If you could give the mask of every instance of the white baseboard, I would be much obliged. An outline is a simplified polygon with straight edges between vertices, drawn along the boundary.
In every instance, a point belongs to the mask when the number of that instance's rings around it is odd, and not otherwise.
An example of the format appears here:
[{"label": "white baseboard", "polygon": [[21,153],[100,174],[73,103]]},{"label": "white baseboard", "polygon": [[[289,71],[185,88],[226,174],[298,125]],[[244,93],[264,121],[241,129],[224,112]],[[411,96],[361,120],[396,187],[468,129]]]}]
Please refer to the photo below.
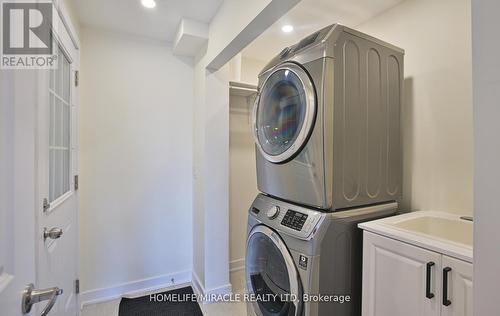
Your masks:
[{"label": "white baseboard", "polygon": [[[232,286],[229,282],[228,284],[213,288],[209,289],[205,289],[195,271],[193,271],[192,274],[192,280],[193,290],[195,294],[205,296],[207,297],[219,295],[230,294],[232,293]],[[211,304],[210,300],[206,301],[203,301],[203,304]]]},{"label": "white baseboard", "polygon": [[245,269],[245,258],[241,258],[239,259],[235,259],[237,260],[230,261],[230,272],[233,272]]},{"label": "white baseboard", "polygon": [[[192,274],[191,270],[186,270],[175,273],[128,282],[105,288],[96,289],[83,292],[80,295],[81,308],[85,305],[98,303],[117,299],[124,296],[131,297],[146,295],[150,292],[156,291],[160,289],[169,289],[183,285],[190,285]],[[172,284],[172,278],[175,280]]]},{"label": "white baseboard", "polygon": [[212,288],[206,291],[205,293],[207,296],[214,295],[219,295],[232,294],[232,285],[229,283],[218,287]]},{"label": "white baseboard", "polygon": [[192,272],[192,284],[194,293],[198,295],[203,295],[204,291],[204,288],[198,276],[194,270]]}]

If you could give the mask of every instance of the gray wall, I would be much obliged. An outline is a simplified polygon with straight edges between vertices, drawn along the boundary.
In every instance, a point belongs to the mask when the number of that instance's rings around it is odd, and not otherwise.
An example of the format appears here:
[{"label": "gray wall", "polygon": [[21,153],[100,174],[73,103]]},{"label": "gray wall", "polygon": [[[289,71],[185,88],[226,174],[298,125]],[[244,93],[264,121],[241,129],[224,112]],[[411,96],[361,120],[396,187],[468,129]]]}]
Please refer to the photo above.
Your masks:
[{"label": "gray wall", "polygon": [[474,232],[474,316],[487,316],[500,315],[500,305],[498,301],[500,286],[500,274],[498,270],[500,266],[500,210],[498,204],[500,193],[499,181],[500,177],[500,126],[500,42],[498,34],[500,27],[500,20],[497,15],[500,10],[500,2],[496,0],[472,0],[473,71],[475,164],[474,187],[474,209],[475,213]]}]

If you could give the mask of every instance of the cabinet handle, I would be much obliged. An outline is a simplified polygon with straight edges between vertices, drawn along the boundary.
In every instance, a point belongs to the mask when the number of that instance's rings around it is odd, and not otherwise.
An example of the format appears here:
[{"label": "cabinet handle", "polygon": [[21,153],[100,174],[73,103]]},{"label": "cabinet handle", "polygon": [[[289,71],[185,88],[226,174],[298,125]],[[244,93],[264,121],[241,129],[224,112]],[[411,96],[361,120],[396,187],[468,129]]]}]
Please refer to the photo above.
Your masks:
[{"label": "cabinet handle", "polygon": [[431,299],[435,296],[431,291],[431,271],[432,267],[436,264],[433,262],[428,262],[426,266],[426,298]]},{"label": "cabinet handle", "polygon": [[448,276],[450,271],[451,273],[452,269],[449,267],[445,267],[443,270],[443,302],[442,302],[444,306],[448,306],[451,305],[452,302],[448,299]]}]

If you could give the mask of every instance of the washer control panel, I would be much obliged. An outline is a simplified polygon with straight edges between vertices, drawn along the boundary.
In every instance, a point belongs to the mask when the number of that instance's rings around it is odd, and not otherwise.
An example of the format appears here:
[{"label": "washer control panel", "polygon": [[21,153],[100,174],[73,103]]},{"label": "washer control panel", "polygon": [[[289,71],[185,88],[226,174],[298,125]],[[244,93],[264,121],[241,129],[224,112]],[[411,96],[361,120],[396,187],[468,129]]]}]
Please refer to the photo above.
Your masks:
[{"label": "washer control panel", "polygon": [[264,224],[281,232],[283,232],[301,239],[306,239],[310,237],[314,230],[322,221],[325,217],[325,214],[320,211],[279,200],[260,194],[259,194],[250,208],[249,214]]},{"label": "washer control panel", "polygon": [[308,217],[308,215],[289,209],[286,213],[281,222],[282,223],[280,224],[298,231],[301,231]]},{"label": "washer control panel", "polygon": [[277,217],[279,215],[280,211],[280,210],[279,206],[272,206],[267,212],[267,216],[269,219],[273,219]]}]

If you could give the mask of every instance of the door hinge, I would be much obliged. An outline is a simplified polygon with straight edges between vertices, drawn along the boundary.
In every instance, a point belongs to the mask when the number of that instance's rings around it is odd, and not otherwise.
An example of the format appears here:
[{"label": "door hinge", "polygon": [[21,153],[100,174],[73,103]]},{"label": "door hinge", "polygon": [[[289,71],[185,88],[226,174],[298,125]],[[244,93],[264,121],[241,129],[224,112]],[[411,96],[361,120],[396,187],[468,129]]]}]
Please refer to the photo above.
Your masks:
[{"label": "door hinge", "polygon": [[80,176],[76,175],[74,177],[74,189],[75,191],[78,190],[79,186],[79,177]]},{"label": "door hinge", "polygon": [[78,87],[79,83],[79,71],[77,70],[75,70],[75,87]]},{"label": "door hinge", "polygon": [[50,208],[50,203],[49,203],[47,198],[44,198],[43,201],[43,212],[47,212]]},{"label": "door hinge", "polygon": [[80,292],[80,283],[79,279],[76,279],[75,282],[75,294],[79,294]]}]

